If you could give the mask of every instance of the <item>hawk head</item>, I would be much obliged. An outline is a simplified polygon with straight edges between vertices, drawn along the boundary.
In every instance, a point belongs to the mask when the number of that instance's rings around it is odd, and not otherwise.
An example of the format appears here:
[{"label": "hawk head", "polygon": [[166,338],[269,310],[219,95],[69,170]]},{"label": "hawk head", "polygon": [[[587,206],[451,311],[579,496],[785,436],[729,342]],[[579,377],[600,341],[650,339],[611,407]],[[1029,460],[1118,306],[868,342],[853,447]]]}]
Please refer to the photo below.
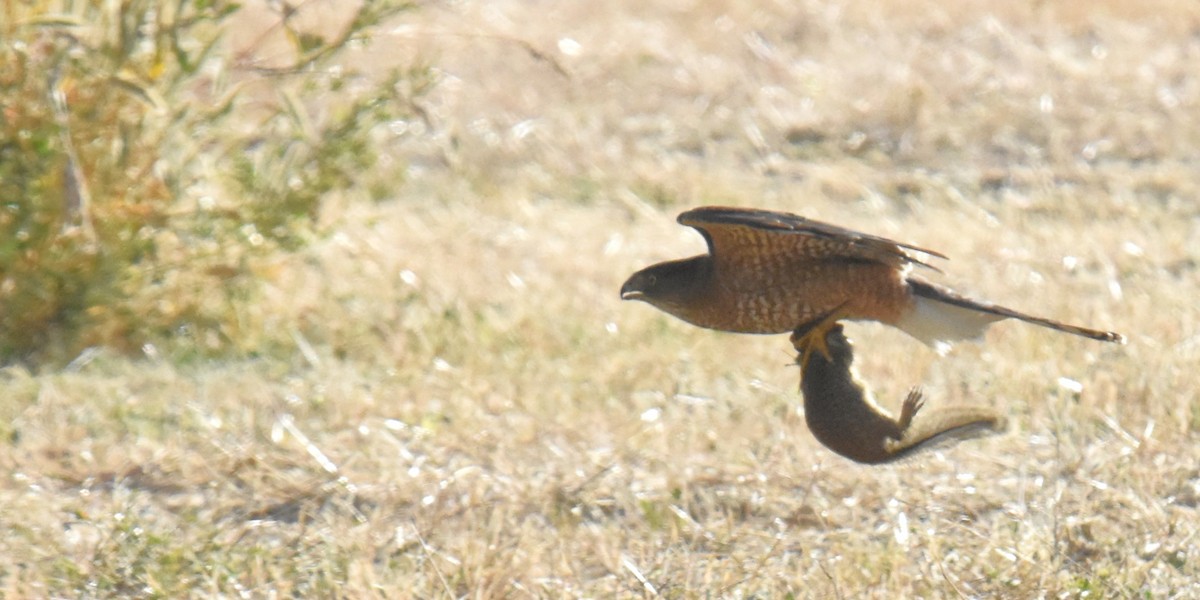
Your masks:
[{"label": "hawk head", "polygon": [[621,287],[621,299],[626,300],[641,300],[678,317],[694,304],[695,296],[704,289],[711,271],[711,259],[705,255],[691,258],[660,263],[635,272]]}]

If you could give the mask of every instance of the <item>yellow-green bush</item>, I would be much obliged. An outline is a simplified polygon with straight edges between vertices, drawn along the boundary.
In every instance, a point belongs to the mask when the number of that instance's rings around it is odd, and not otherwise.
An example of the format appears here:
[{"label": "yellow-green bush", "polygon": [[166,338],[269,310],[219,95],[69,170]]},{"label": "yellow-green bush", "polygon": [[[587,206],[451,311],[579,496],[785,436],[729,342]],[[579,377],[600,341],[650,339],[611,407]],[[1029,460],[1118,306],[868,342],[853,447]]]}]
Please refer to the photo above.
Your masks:
[{"label": "yellow-green bush", "polygon": [[241,6],[224,0],[85,0],[72,2],[5,2],[0,27],[0,363],[61,361],[92,345],[128,350],[172,340],[202,354],[254,350],[261,340],[241,335],[247,324],[237,322],[235,304],[254,297],[253,259],[281,248],[292,248],[310,238],[312,219],[329,193],[348,188],[375,159],[370,133],[376,125],[401,116],[428,84],[427,71],[419,68],[397,71],[358,94],[338,93],[347,99],[321,119],[311,119],[298,95],[338,90],[354,73],[341,67],[343,53],[385,19],[409,7],[405,2],[368,2],[353,8],[345,26],[333,32],[305,32],[293,27],[294,8],[278,16],[274,26],[291,45],[287,64],[266,68],[234,58],[221,37]]}]

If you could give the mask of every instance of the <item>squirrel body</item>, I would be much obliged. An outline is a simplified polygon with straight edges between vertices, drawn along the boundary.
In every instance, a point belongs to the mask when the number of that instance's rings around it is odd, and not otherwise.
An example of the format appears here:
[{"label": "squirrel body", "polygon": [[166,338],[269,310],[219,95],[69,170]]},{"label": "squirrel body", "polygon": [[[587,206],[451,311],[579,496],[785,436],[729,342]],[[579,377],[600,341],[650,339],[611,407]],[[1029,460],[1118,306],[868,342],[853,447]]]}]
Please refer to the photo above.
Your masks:
[{"label": "squirrel body", "polygon": [[920,388],[913,388],[903,402],[898,419],[879,406],[869,388],[858,376],[853,366],[853,347],[840,323],[836,323],[826,332],[824,340],[828,354],[801,346],[802,332],[797,331],[792,338],[802,369],[801,384],[807,424],[817,440],[836,453],[859,463],[878,464],[892,462],[942,442],[976,437],[1004,429],[1004,419],[990,408],[979,406],[952,406],[924,412],[919,419],[914,419],[923,406],[923,397]]}]

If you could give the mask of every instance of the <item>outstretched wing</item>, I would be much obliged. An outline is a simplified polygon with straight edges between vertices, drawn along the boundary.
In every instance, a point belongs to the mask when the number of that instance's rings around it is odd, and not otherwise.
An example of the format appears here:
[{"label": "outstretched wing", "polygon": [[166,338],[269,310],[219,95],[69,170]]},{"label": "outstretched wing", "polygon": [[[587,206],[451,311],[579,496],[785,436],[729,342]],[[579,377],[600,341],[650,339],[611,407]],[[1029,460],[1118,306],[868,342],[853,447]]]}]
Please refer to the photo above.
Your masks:
[{"label": "outstretched wing", "polygon": [[729,207],[701,207],[681,213],[676,221],[700,231],[705,238],[714,261],[721,270],[752,268],[766,260],[858,260],[882,263],[901,269],[913,263],[938,270],[912,255],[908,250],[941,258],[947,258],[938,252],[855,231],[788,213]]}]

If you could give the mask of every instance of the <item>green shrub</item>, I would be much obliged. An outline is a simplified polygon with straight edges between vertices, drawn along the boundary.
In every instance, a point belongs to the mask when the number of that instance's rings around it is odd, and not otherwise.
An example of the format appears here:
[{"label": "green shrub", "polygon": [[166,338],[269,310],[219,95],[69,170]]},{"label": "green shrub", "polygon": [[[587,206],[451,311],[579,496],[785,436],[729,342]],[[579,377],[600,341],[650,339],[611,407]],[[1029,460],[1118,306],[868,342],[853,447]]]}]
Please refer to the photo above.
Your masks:
[{"label": "green shrub", "polygon": [[[362,43],[382,21],[412,6],[406,2],[367,2],[352,10],[345,25],[328,36],[294,27],[295,10],[277,16],[272,31],[289,46],[290,57],[279,67],[277,44],[272,50],[273,67],[263,67],[224,46],[226,26],[239,16],[239,4],[222,0],[87,0],[55,2],[6,2],[0,27],[0,363],[62,361],[93,345],[133,351],[146,343],[178,343],[206,355],[234,351],[253,352],[263,341],[238,314],[237,305],[253,298],[257,283],[254,259],[298,246],[313,236],[313,218],[329,194],[354,187],[354,179],[375,162],[371,133],[381,123],[406,116],[430,83],[427,70],[417,67],[360,79],[374,82],[355,94],[344,88],[357,75],[341,65],[346,53]],[[300,98],[340,99],[316,119]]]}]

